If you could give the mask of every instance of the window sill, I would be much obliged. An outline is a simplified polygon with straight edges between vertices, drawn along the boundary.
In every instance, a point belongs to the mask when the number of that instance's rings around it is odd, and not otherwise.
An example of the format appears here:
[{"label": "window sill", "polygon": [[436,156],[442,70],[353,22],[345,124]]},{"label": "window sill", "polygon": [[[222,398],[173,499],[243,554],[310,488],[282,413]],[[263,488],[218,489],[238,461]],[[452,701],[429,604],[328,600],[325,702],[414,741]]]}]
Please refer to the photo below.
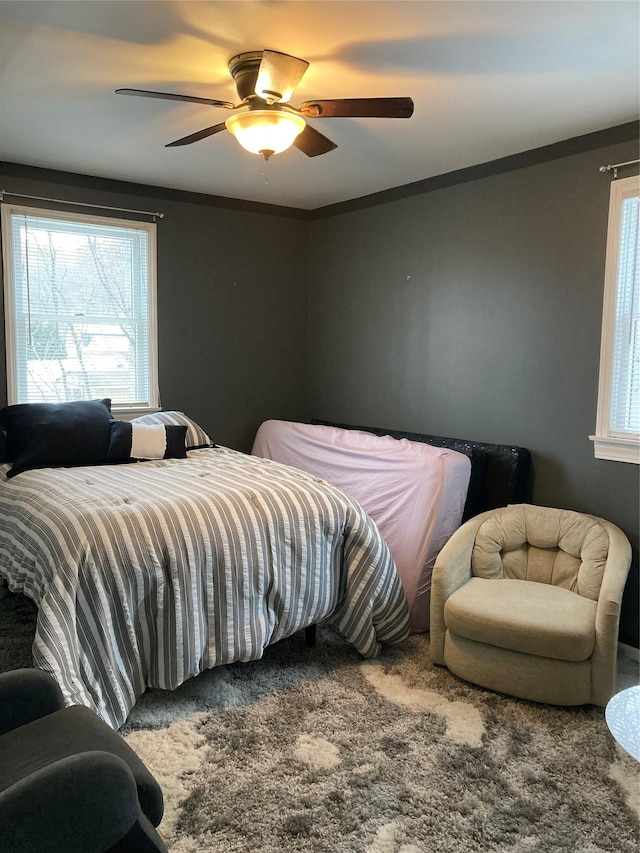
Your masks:
[{"label": "window sill", "polygon": [[137,417],[147,414],[153,414],[162,411],[162,407],[153,406],[148,407],[130,408],[125,407],[121,408],[112,407],[112,417],[113,417],[119,420],[131,420]]},{"label": "window sill", "polygon": [[626,462],[636,464],[640,464],[640,439],[636,438],[620,438],[608,436],[592,436],[588,436],[594,443],[594,448],[595,458],[612,461]]}]

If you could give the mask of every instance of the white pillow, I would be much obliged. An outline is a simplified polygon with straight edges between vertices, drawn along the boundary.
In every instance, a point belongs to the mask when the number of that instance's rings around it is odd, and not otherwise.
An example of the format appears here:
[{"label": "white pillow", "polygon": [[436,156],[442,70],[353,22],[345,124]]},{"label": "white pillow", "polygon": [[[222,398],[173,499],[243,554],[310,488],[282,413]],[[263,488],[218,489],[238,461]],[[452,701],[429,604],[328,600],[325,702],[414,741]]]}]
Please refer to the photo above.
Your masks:
[{"label": "white pillow", "polygon": [[191,450],[206,447],[214,446],[212,441],[208,434],[194,421],[187,417],[183,412],[175,411],[163,411],[141,416],[132,420],[131,423],[154,424],[184,425],[187,426],[185,444],[187,450]]}]

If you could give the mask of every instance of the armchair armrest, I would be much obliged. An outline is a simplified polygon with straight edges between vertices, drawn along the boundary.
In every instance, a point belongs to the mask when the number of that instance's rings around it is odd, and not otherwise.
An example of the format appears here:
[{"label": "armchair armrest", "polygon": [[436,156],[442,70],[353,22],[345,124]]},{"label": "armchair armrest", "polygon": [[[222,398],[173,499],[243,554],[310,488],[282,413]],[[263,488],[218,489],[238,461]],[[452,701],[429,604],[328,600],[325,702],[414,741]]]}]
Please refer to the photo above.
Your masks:
[{"label": "armchair armrest", "polygon": [[[133,775],[123,760],[108,752],[92,751],[63,758],[27,776],[0,793],[0,819],[3,848],[18,853],[37,850],[41,853],[55,853],[63,850],[67,853],[103,853],[114,847],[134,829],[149,842],[147,847],[140,844],[128,849],[166,851],[166,847],[149,822],[141,815]],[[137,826],[140,817],[143,825]]]},{"label": "armchair armrest", "polygon": [[609,535],[609,549],[597,603],[595,633],[595,646],[592,658],[593,684],[593,702],[604,707],[615,691],[618,633],[622,598],[631,563],[631,546],[625,534],[612,523],[601,520]]},{"label": "armchair armrest", "polygon": [[430,626],[430,650],[433,663],[444,664],[444,643],[445,635],[444,608],[447,598],[472,578],[471,557],[477,532],[484,520],[495,512],[491,510],[472,518],[456,530],[445,544],[436,558],[431,581]]},{"label": "armchair armrest", "polygon": [[66,707],[59,687],[55,680],[49,673],[36,669],[19,669],[0,674],[0,735]]}]

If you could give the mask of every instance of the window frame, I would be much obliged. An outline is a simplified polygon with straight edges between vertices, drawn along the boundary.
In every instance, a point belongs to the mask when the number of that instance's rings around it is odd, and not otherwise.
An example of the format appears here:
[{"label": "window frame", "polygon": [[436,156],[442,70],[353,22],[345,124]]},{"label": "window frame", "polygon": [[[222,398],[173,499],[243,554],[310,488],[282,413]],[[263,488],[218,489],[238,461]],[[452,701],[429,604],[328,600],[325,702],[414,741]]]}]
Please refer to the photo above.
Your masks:
[{"label": "window frame", "polygon": [[16,292],[14,270],[14,249],[12,231],[12,219],[14,215],[64,220],[86,225],[97,224],[101,226],[145,231],[147,236],[147,301],[148,323],[148,372],[149,394],[148,405],[143,406],[124,403],[113,403],[112,408],[115,416],[127,418],[140,414],[160,411],[158,376],[157,272],[157,232],[155,222],[117,218],[95,214],[78,213],[60,210],[54,207],[42,208],[4,202],[0,205],[2,238],[6,373],[7,405],[18,404],[18,360],[16,326]]},{"label": "window frame", "polygon": [[616,304],[618,292],[618,272],[623,203],[626,198],[640,196],[640,174],[615,180],[611,183],[605,268],[599,376],[595,435],[588,436],[593,441],[595,458],[599,459],[640,464],[640,434],[625,434],[612,428],[611,419],[611,408],[613,385],[614,352],[616,335]]}]

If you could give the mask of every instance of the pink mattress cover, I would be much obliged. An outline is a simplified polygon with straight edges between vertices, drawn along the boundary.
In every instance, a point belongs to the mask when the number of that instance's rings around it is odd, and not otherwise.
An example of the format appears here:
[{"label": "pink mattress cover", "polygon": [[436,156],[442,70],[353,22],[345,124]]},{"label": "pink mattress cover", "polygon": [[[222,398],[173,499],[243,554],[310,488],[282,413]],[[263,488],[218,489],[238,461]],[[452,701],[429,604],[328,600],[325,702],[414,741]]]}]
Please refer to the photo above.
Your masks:
[{"label": "pink mattress cover", "polygon": [[471,470],[470,458],[462,454],[445,448],[354,430],[269,419],[261,425],[255,437],[252,453],[312,473],[337,486],[358,502],[375,522],[390,548],[408,600],[412,632],[428,631],[431,576],[436,555],[461,522]]}]

